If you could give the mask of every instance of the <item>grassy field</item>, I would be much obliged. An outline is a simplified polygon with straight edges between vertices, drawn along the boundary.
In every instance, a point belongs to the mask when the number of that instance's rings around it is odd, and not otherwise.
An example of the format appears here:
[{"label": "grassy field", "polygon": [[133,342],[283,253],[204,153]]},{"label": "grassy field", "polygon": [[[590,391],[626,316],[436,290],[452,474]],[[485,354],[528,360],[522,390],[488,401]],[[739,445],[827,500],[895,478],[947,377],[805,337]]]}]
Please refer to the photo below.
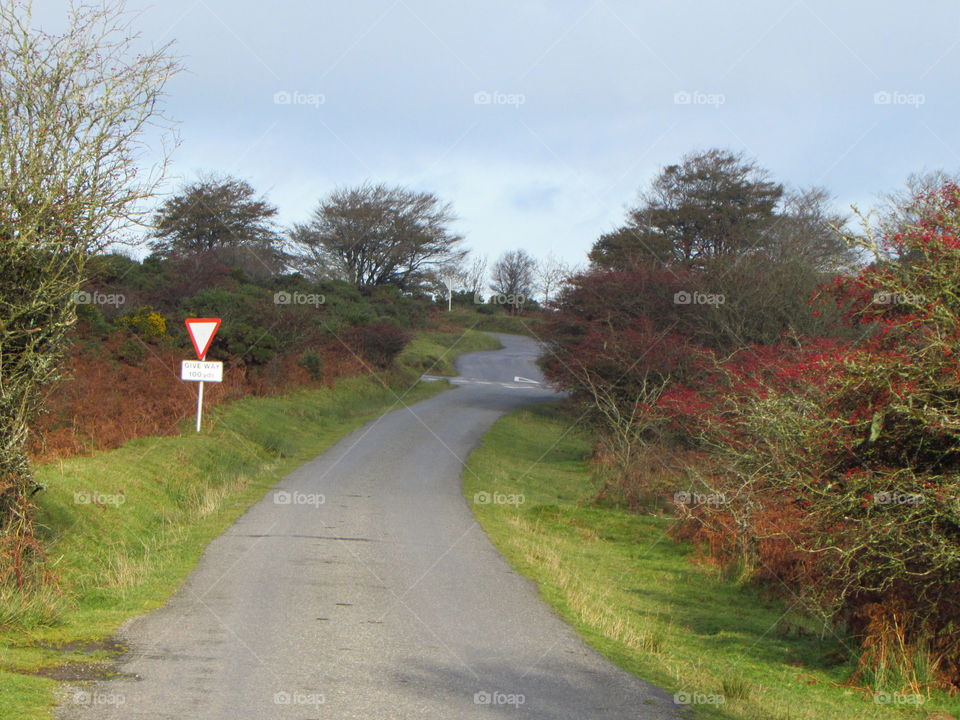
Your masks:
[{"label": "grassy field", "polygon": [[400,365],[417,373],[444,376],[456,376],[453,360],[457,355],[468,352],[496,350],[502,346],[496,338],[478,330],[467,330],[462,332],[430,332],[420,333],[401,354],[399,358]]},{"label": "grassy field", "polygon": [[452,371],[452,360],[458,353],[500,347],[496,339],[473,330],[460,339],[462,333],[428,333],[418,337],[400,360],[407,373],[395,373],[390,388],[366,377],[342,381],[332,389],[304,391],[284,396],[246,399],[209,411],[202,434],[192,432],[192,421],[185,421],[180,436],[135,439],[118,449],[37,467],[36,476],[46,489],[39,497],[40,519],[56,589],[26,594],[0,587],[0,718],[7,720],[44,720],[51,717],[59,678],[94,678],[110,674],[108,660],[122,650],[108,640],[124,620],[157,608],[172,594],[195,565],[207,543],[221,533],[280,478],[379,414],[444,390],[446,383],[414,384],[419,372]]},{"label": "grassy field", "polygon": [[829,630],[821,638],[814,623],[792,607],[763,596],[757,589],[722,581],[714,570],[696,562],[690,548],[672,541],[667,534],[672,520],[593,506],[594,490],[585,458],[592,448],[590,438],[575,430],[549,405],[514,413],[498,422],[467,461],[472,471],[464,473],[464,492],[469,501],[484,492],[484,499],[513,496],[517,503],[473,502],[475,516],[517,570],[536,581],[545,600],[582,635],[586,642],[622,667],[688,701],[695,717],[731,720],[858,720],[901,717],[946,719],[960,712],[960,702],[942,696],[924,697],[900,693],[896,687],[877,694],[845,686],[852,670],[841,643]]},{"label": "grassy field", "polygon": [[491,314],[480,312],[472,308],[455,307],[451,313],[444,313],[444,317],[453,323],[479,331],[490,332],[497,332],[537,337],[541,331],[542,322],[539,318],[523,316],[512,316],[503,311],[498,311]]}]

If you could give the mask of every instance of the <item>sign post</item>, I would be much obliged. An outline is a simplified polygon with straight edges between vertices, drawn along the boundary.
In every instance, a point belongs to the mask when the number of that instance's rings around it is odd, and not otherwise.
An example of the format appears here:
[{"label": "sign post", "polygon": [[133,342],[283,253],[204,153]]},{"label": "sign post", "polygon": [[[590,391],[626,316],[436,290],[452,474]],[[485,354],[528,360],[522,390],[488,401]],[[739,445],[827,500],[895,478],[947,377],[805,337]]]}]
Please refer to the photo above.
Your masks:
[{"label": "sign post", "polygon": [[452,289],[456,281],[455,275],[451,274],[443,276],[442,280],[447,290],[448,308],[448,312],[452,312]]},{"label": "sign post", "polygon": [[198,384],[198,396],[197,407],[196,428],[196,432],[199,433],[201,429],[202,409],[203,399],[204,381],[200,381]]},{"label": "sign post", "polygon": [[221,318],[187,318],[185,323],[199,361],[183,361],[181,369],[181,380],[198,382],[198,393],[196,431],[200,433],[202,414],[204,382],[222,382],[222,362],[205,362],[204,358],[221,323]]}]

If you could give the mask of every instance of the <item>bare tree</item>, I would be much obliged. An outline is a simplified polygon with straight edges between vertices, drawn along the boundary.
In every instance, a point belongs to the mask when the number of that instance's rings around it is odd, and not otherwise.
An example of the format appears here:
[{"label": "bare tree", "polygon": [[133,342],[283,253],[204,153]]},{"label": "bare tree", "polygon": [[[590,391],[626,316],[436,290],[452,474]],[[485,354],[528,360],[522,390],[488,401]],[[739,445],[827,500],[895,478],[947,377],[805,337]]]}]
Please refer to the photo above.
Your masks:
[{"label": "bare tree", "polygon": [[630,392],[625,395],[591,371],[584,363],[573,360],[567,368],[575,378],[584,394],[589,409],[602,432],[599,446],[602,450],[603,462],[597,465],[598,475],[613,475],[606,478],[607,484],[623,484],[633,477],[645,494],[653,498],[663,491],[662,480],[654,476],[637,478],[637,469],[644,452],[662,440],[662,424],[657,418],[643,410],[655,405],[672,380],[669,374],[645,370],[634,378]]},{"label": "bare tree", "polygon": [[412,191],[406,188],[367,184],[358,187],[337,190],[319,204],[308,223],[293,226],[290,235],[296,257],[295,263],[306,275],[314,277],[340,277],[363,289],[385,284],[395,284],[405,290],[435,286],[439,270],[461,261],[467,251],[461,248],[463,238],[449,229],[455,218],[451,206],[430,193]]},{"label": "bare tree", "polygon": [[533,294],[534,272],[537,263],[525,250],[520,249],[505,252],[497,261],[492,268],[490,288],[493,292],[496,300],[508,306],[513,313],[518,313],[524,304]]},{"label": "bare tree", "polygon": [[0,4],[0,240],[0,458],[0,581],[27,582],[30,556],[40,548],[33,531],[31,497],[35,489],[24,449],[30,423],[41,406],[41,388],[56,378],[67,332],[76,319],[74,297],[85,277],[87,260],[133,222],[140,222],[142,202],[156,193],[170,145],[163,143],[162,161],[151,169],[141,166],[146,125],[160,126],[163,139],[172,137],[159,108],[165,83],[179,68],[168,47],[136,53],[127,15],[121,2],[100,6],[73,4],[67,30],[59,36],[32,29],[32,4],[27,0]]},{"label": "bare tree", "polygon": [[947,184],[960,184],[960,174],[939,170],[912,173],[906,178],[903,188],[880,195],[880,205],[877,211],[877,229],[881,235],[890,236],[907,228],[917,225],[924,212],[924,199]]},{"label": "bare tree", "polygon": [[545,258],[537,262],[534,272],[536,288],[540,293],[545,304],[550,302],[552,295],[558,291],[566,278],[572,274],[572,267],[564,261],[549,253]]},{"label": "bare tree", "polygon": [[810,301],[817,293],[817,288],[839,273],[847,272],[859,263],[859,255],[840,233],[846,228],[847,218],[835,211],[830,194],[825,189],[815,187],[785,192],[775,221],[762,233],[753,252],[710,259],[698,280],[703,292],[713,293],[724,300],[705,313],[689,315],[700,342],[707,344],[714,342],[733,347],[749,344],[772,344],[785,335],[796,336],[819,335],[838,319],[839,308],[831,304],[812,305]]},{"label": "bare tree", "polygon": [[462,265],[459,276],[460,288],[474,298],[474,302],[482,302],[482,293],[486,285],[488,273],[488,259],[486,255],[475,254],[471,253]]},{"label": "bare tree", "polygon": [[800,262],[811,270],[833,274],[847,270],[858,263],[858,255],[844,239],[848,218],[834,210],[833,198],[824,187],[813,187],[804,189],[786,191],[777,220],[768,231],[761,245],[763,249],[784,259]]}]

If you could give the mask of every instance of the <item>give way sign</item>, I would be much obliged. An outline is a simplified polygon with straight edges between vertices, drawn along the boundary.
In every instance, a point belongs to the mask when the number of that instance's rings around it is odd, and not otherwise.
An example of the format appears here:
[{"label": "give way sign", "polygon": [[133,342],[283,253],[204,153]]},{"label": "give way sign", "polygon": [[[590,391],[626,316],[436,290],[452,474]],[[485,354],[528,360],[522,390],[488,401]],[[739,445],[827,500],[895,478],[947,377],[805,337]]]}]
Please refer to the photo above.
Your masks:
[{"label": "give way sign", "polygon": [[185,323],[199,361],[183,361],[181,371],[181,380],[198,381],[198,393],[196,431],[200,433],[202,416],[204,381],[222,382],[222,363],[216,362],[203,362],[215,334],[221,323],[221,318],[187,318]]},{"label": "give way sign", "polygon": [[184,320],[196,353],[199,360],[203,360],[221,323],[221,318],[189,318]]}]

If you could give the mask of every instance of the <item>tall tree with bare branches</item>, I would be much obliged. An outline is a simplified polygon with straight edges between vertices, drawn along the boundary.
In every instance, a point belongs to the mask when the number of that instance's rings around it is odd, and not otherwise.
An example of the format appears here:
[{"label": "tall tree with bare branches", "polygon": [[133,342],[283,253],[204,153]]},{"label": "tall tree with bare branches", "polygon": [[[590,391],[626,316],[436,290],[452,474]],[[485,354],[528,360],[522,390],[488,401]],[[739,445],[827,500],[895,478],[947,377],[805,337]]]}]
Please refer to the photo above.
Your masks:
[{"label": "tall tree with bare branches", "polygon": [[163,143],[160,162],[144,167],[146,126],[161,126],[161,136],[167,140],[173,137],[160,109],[164,85],[179,68],[168,47],[143,51],[122,3],[110,2],[100,6],[76,4],[70,12],[68,29],[58,36],[34,29],[31,2],[24,0],[0,5],[0,249],[0,567],[0,582],[26,583],[29,578],[29,560],[38,547],[33,530],[31,497],[35,490],[25,450],[29,424],[41,406],[41,389],[57,376],[68,328],[76,321],[74,296],[84,279],[88,258],[140,218],[143,201],[155,194],[171,144]]},{"label": "tall tree with bare branches", "polygon": [[537,262],[524,250],[520,249],[504,252],[492,267],[490,288],[502,304],[507,305],[512,313],[517,314],[531,297],[534,291],[534,274]]},{"label": "tall tree with bare branches", "polygon": [[563,285],[564,281],[574,273],[573,268],[566,262],[549,253],[546,257],[538,260],[534,272],[536,288],[540,292],[543,303],[548,304]]}]

